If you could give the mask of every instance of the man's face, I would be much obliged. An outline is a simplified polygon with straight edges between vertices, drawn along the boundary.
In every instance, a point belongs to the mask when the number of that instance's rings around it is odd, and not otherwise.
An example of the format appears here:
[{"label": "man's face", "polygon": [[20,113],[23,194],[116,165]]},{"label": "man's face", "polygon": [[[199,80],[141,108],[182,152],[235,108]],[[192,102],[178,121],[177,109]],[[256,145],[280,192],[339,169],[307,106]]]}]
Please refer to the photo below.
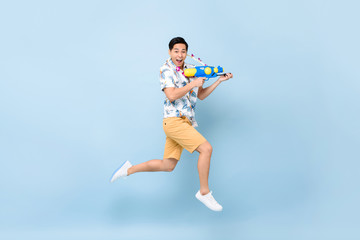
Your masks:
[{"label": "man's face", "polygon": [[184,62],[186,58],[187,54],[186,45],[182,43],[177,43],[179,44],[175,44],[172,50],[169,50],[169,54],[171,58],[171,59],[175,64],[178,68],[179,67],[183,68]]}]

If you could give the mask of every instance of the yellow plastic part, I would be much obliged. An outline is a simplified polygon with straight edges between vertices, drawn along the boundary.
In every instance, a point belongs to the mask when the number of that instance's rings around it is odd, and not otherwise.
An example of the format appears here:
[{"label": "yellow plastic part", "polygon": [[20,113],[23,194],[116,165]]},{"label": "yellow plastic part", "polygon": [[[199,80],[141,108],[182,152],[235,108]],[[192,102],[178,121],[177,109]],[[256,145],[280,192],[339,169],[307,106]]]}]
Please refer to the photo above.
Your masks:
[{"label": "yellow plastic part", "polygon": [[189,69],[185,69],[184,73],[186,77],[191,77],[195,75],[197,71],[196,68],[187,68]]},{"label": "yellow plastic part", "polygon": [[215,74],[216,73],[218,73],[218,68],[216,66],[214,69]]},{"label": "yellow plastic part", "polygon": [[204,74],[210,75],[212,71],[210,67],[206,67],[204,71],[206,73]]}]

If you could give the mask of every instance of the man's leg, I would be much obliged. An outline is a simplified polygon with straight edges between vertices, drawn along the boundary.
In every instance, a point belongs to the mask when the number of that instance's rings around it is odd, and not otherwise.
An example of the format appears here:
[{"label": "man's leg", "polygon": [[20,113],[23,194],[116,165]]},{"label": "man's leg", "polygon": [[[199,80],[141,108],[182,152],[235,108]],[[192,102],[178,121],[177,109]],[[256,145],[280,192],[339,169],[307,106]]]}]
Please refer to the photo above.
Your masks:
[{"label": "man's leg", "polygon": [[210,161],[212,153],[212,148],[211,144],[207,141],[203,143],[195,150],[199,152],[198,166],[198,170],[200,182],[200,192],[203,196],[204,195],[210,192],[208,184],[208,180],[210,165]]},{"label": "man's leg", "polygon": [[149,160],[149,161],[138,164],[133,166],[128,169],[128,176],[137,172],[144,172],[161,171],[165,171],[170,172],[174,169],[178,162],[178,160],[174,158],[168,158],[163,160],[157,159]]},{"label": "man's leg", "polygon": [[197,148],[196,150],[200,153],[198,163],[198,169],[200,181],[200,190],[196,193],[195,197],[200,201],[206,206],[212,210],[215,211],[222,211],[223,207],[216,201],[212,195],[212,194],[209,189],[208,183],[208,179],[210,166],[210,162],[212,151],[212,147],[209,142],[206,141]]}]

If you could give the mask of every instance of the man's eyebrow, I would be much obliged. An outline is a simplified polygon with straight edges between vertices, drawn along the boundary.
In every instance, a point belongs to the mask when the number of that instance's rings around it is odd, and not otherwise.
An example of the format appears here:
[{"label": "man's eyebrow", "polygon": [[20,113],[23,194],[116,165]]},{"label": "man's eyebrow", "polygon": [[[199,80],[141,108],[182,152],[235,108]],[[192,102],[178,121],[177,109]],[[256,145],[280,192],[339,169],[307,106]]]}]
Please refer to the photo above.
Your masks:
[{"label": "man's eyebrow", "polygon": [[[176,48],[173,49],[176,50],[181,50],[177,48]],[[186,50],[187,49],[180,49],[182,50]]]}]

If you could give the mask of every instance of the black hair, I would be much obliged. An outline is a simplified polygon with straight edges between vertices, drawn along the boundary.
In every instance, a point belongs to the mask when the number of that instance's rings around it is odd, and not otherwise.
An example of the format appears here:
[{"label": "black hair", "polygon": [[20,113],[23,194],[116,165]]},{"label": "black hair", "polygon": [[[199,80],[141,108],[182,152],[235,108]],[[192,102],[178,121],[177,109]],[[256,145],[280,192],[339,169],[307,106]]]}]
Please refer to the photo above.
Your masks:
[{"label": "black hair", "polygon": [[181,43],[186,45],[186,52],[188,49],[188,45],[185,40],[181,37],[176,37],[172,39],[169,43],[169,50],[171,51],[173,48],[175,44]]}]

